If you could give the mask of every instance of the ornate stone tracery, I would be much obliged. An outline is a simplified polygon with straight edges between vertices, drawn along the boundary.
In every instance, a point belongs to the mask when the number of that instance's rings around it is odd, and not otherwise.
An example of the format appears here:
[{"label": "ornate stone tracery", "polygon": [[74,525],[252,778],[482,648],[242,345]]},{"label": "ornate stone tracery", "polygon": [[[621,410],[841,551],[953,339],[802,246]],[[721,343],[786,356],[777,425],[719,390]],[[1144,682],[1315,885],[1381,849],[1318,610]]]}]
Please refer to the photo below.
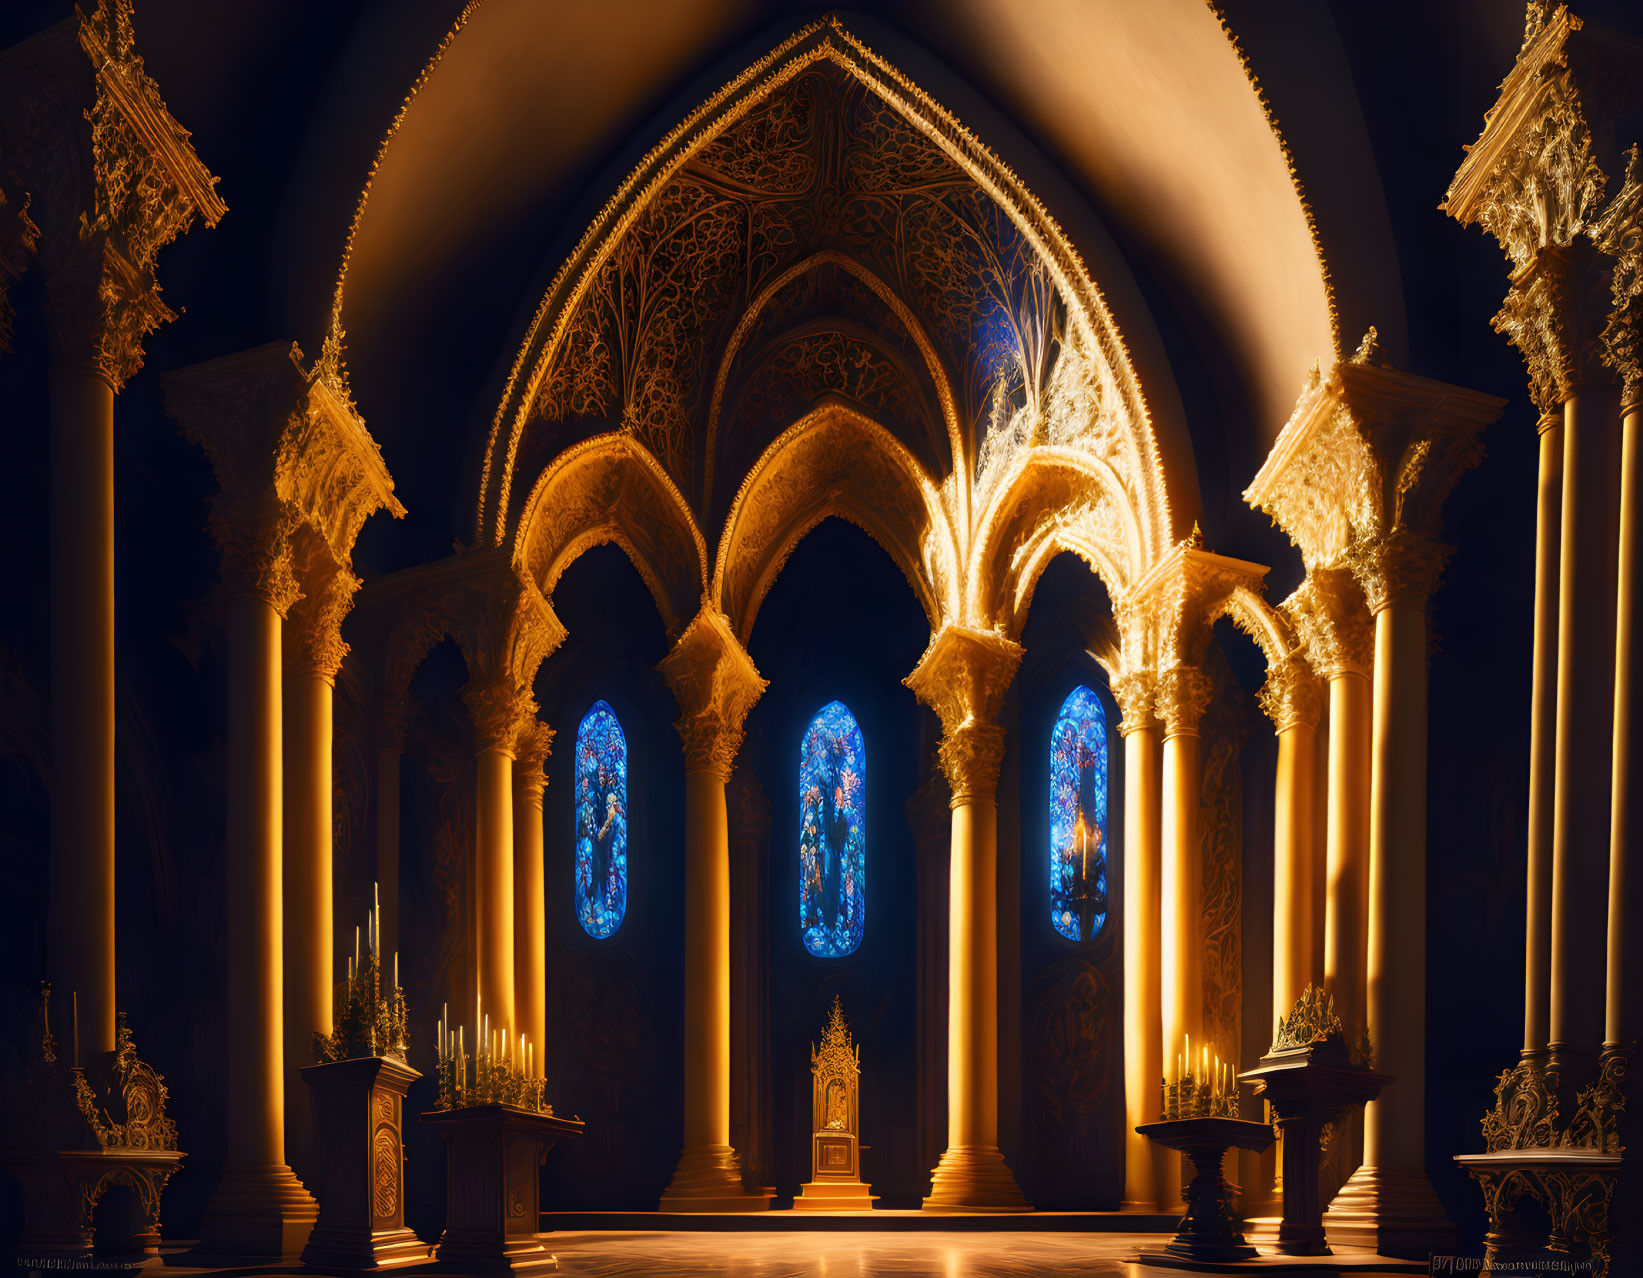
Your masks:
[{"label": "ornate stone tracery", "polygon": [[[1029,193],[968,133],[831,18],[804,29],[717,94],[653,151],[598,218],[551,288],[519,358],[493,427],[478,515],[486,539],[502,539],[514,520],[513,475],[539,422],[580,421],[629,434],[651,452],[697,513],[713,508],[727,417],[744,394],[764,396],[759,418],[776,425],[818,394],[836,395],[908,431],[910,439],[944,430],[950,517],[967,528],[976,492],[989,491],[1024,449],[1057,446],[1100,462],[1112,493],[1110,510],[1092,501],[1085,542],[1107,547],[1120,576],[1135,576],[1167,537],[1169,518],[1163,478],[1140,393],[1106,309],[1075,255]],[[756,389],[761,368],[778,368],[790,364],[778,403]],[[818,272],[841,314],[830,320],[816,294]]]}]

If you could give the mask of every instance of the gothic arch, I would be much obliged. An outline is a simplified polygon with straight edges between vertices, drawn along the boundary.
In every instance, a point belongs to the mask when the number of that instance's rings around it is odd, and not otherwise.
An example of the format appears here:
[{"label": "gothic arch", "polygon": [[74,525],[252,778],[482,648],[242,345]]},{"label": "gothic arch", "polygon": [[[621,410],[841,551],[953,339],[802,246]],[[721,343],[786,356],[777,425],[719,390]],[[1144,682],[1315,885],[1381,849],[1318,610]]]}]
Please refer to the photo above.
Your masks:
[{"label": "gothic arch", "polygon": [[[739,331],[747,309],[768,301],[770,283],[834,239],[870,256],[885,300],[912,298],[920,317],[914,337],[940,334],[959,384],[948,388],[958,417],[941,410],[957,455],[964,457],[949,500],[956,526],[967,529],[987,470],[1023,447],[1051,443],[1098,457],[1116,476],[1145,562],[1167,551],[1171,533],[1169,486],[1149,410],[1122,336],[1079,254],[1030,190],[954,117],[831,16],[800,30],[705,101],[644,158],[589,227],[544,296],[510,372],[486,441],[475,519],[479,544],[502,544],[521,515],[516,468],[528,434],[541,422],[618,424],[648,448],[698,515],[707,508],[706,432],[717,429],[707,408],[713,374],[722,365],[714,334]],[[825,152],[843,157],[822,182],[820,132],[850,129],[853,144]]]},{"label": "gothic arch", "polygon": [[1120,479],[1104,461],[1074,449],[1043,446],[1018,453],[999,477],[981,514],[965,587],[967,612],[977,625],[1001,624],[1010,636],[1020,635],[1039,575],[1057,554],[1069,550],[1083,559],[1100,578],[1113,599],[1118,599],[1146,564],[1141,530],[1125,498]]},{"label": "gothic arch", "polygon": [[954,540],[938,489],[905,446],[880,425],[844,404],[824,404],[786,430],[764,453],[741,484],[720,537],[710,596],[744,644],[750,636],[757,611],[785,560],[805,534],[830,515],[858,525],[883,546],[908,579],[934,630],[957,612]]},{"label": "gothic arch", "polygon": [[523,571],[549,599],[562,572],[586,550],[612,542],[623,550],[643,578],[670,633],[676,633],[694,614],[706,585],[706,544],[687,503],[651,453],[627,434],[598,435],[565,449],[538,477],[524,505],[515,537],[514,556]]}]

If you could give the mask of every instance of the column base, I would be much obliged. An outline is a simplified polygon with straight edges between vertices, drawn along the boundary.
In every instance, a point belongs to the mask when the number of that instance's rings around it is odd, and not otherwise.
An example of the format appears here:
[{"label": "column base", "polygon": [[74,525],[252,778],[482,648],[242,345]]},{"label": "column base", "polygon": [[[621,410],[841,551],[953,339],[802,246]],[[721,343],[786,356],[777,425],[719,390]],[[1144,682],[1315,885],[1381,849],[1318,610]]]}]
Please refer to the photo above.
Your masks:
[{"label": "column base", "polygon": [[802,1185],[800,1194],[794,1200],[793,1211],[831,1212],[850,1211],[872,1211],[877,1200],[872,1196],[870,1187],[864,1182],[808,1182]]},{"label": "column base", "polygon": [[317,1203],[285,1164],[228,1167],[207,1210],[196,1255],[222,1258],[267,1259],[296,1258],[302,1251],[319,1216]]},{"label": "column base", "polygon": [[705,1145],[685,1148],[670,1183],[661,1198],[658,1210],[664,1212],[701,1213],[752,1212],[768,1210],[770,1198],[765,1194],[751,1194],[743,1187],[739,1162],[734,1148],[728,1145]]},{"label": "column base", "polygon": [[997,1146],[950,1146],[944,1153],[934,1173],[931,1194],[923,1200],[922,1210],[934,1212],[947,1211],[1017,1213],[1033,1211],[1032,1205],[1023,1194]]},{"label": "column base", "polygon": [[1390,1257],[1423,1260],[1433,1253],[1447,1254],[1455,1249],[1457,1233],[1424,1173],[1395,1173],[1367,1165],[1359,1168],[1336,1196],[1324,1217],[1324,1227],[1331,1244],[1362,1248]]}]

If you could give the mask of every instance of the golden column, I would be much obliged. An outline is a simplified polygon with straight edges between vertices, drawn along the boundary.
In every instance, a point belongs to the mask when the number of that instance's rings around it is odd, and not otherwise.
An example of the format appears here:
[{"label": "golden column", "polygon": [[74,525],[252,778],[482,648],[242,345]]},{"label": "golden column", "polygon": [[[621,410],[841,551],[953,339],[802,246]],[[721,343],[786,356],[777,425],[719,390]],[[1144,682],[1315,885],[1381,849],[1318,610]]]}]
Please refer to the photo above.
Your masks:
[{"label": "golden column", "polygon": [[742,741],[746,716],[767,687],[723,614],[705,602],[659,666],[682,711],[677,726],[683,741],[686,771],[684,1013],[684,1136],[681,1158],[659,1204],[662,1211],[693,1212],[754,1211],[768,1208],[768,1198],[744,1190],[738,1157],[730,1142],[730,853],[725,787]]},{"label": "golden column", "polygon": [[998,1147],[998,1082],[997,841],[996,792],[1005,743],[1005,730],[995,722],[1023,650],[997,633],[949,623],[936,633],[906,684],[939,716],[944,731],[938,755],[951,792],[947,1147],[933,1175],[932,1193],[923,1200],[925,1210],[1031,1211]]},{"label": "golden column", "polygon": [[1307,986],[1315,983],[1322,975],[1313,971],[1314,939],[1320,921],[1315,917],[1313,888],[1317,872],[1314,830],[1316,727],[1322,709],[1318,683],[1299,652],[1294,652],[1270,669],[1258,699],[1275,728],[1278,746],[1274,810],[1274,883],[1272,959],[1273,971],[1273,1030],[1279,1017],[1287,1016]]},{"label": "golden column", "polygon": [[440,605],[451,622],[468,665],[469,681],[461,690],[473,724],[476,755],[476,800],[474,865],[475,909],[470,949],[474,958],[479,1012],[495,1036],[505,1029],[517,1036],[521,1026],[515,983],[517,957],[515,926],[515,751],[536,723],[537,706],[531,689],[542,661],[564,640],[565,630],[536,585],[522,576],[502,547],[461,553],[450,560],[448,594]]},{"label": "golden column", "polygon": [[[1340,568],[1311,569],[1302,585],[1283,606],[1304,643],[1311,666],[1328,684],[1328,720],[1323,937],[1323,983],[1352,1041],[1357,1041],[1366,1027],[1368,878],[1371,785],[1371,674],[1373,667],[1373,623],[1361,589],[1349,570]],[[1274,1014],[1287,1014],[1293,998]]]},{"label": "golden column", "polygon": [[515,991],[518,1032],[536,1047],[536,1056],[545,1075],[547,1046],[545,889],[544,878],[543,802],[546,780],[544,766],[555,733],[539,720],[527,726],[517,743],[514,772],[514,881],[516,962]]},{"label": "golden column", "polygon": [[[1356,578],[1375,621],[1367,933],[1367,1022],[1377,1067],[1396,1079],[1367,1110],[1364,1161],[1334,1201],[1325,1224],[1332,1239],[1393,1255],[1421,1255],[1443,1246],[1452,1229],[1428,1181],[1425,1168],[1426,604],[1448,549],[1437,540],[1443,501],[1464,472],[1482,458],[1474,436],[1503,409],[1502,400],[1389,368],[1371,330],[1354,355],[1310,383],[1244,498],[1273,517],[1299,547],[1313,584],[1322,586],[1322,570],[1349,570]],[[1336,922],[1345,927],[1349,911],[1339,908]],[[1343,718],[1351,715],[1343,686]]]},{"label": "golden column", "polygon": [[[202,1231],[202,1248],[220,1255],[271,1258],[299,1251],[315,1218],[314,1203],[286,1165],[284,1069],[286,1036],[284,909],[284,809],[293,799],[310,827],[315,804],[330,812],[330,770],[284,791],[282,634],[285,616],[302,597],[296,555],[345,564],[363,521],[378,508],[403,515],[380,455],[331,368],[303,369],[294,345],[273,343],[170,374],[163,382],[167,409],[210,457],[223,491],[213,502],[212,527],[222,551],[228,610],[229,668],[227,921],[228,1016],[225,1055],[228,1086],[228,1159]],[[313,967],[328,976],[331,918],[319,919],[320,935],[301,937],[302,984],[308,998],[330,999]],[[297,857],[315,887],[329,875],[328,842],[296,836]],[[301,719],[310,750],[330,733],[330,717],[306,702]],[[313,577],[310,621],[327,614],[340,621],[337,600],[324,600],[325,579]],[[323,626],[316,625],[310,636],[323,641]]]},{"label": "golden column", "polygon": [[[47,941],[47,971],[64,1004],[76,992],[82,1053],[90,1058],[115,1048],[115,661],[114,398],[142,366],[145,336],[175,317],[161,299],[154,268],[157,254],[200,218],[213,228],[227,211],[180,125],[168,113],[134,46],[130,7],[107,1],[0,53],[0,150],[12,194],[0,230],[4,249],[0,280],[16,279],[35,260],[45,278],[50,345],[49,560],[51,814]],[[0,297],[0,338],[10,338],[11,311]]]},{"label": "golden column", "polygon": [[1164,1166],[1159,1147],[1135,1131],[1136,1126],[1157,1120],[1161,1114],[1160,1080],[1164,1077],[1161,1007],[1161,726],[1155,712],[1156,681],[1150,671],[1135,671],[1112,680],[1112,690],[1122,715],[1118,730],[1124,741],[1124,962],[1125,1186],[1122,1207],[1125,1211],[1156,1212],[1160,1203],[1174,1199],[1163,1187]]},{"label": "golden column", "polygon": [[1202,784],[1200,721],[1214,692],[1211,680],[1196,665],[1176,665],[1160,673],[1157,711],[1164,724],[1162,759],[1162,961],[1161,965],[1163,1052],[1166,1058],[1179,1048],[1188,1034],[1203,1042],[1202,939],[1202,859],[1199,820]]},{"label": "golden column", "polygon": [[307,1184],[317,1185],[319,1166],[308,1091],[297,1071],[313,1062],[312,1033],[333,1031],[333,919],[333,703],[335,679],[347,650],[339,632],[359,581],[321,546],[311,546],[298,582],[303,595],[289,612],[284,637],[284,1006],[286,1142],[290,1165]]}]

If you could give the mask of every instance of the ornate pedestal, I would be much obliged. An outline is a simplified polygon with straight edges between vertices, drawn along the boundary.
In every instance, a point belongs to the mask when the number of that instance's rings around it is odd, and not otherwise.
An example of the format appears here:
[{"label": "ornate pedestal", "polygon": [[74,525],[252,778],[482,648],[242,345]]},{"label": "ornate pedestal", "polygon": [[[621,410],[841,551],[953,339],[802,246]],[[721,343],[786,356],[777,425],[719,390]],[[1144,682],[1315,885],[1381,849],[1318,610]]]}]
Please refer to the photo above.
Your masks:
[{"label": "ornate pedestal", "polygon": [[[1579,1272],[1581,1262],[1589,1260],[1594,1278],[1606,1278],[1610,1271],[1609,1253],[1610,1207],[1622,1161],[1621,1155],[1576,1148],[1549,1148],[1500,1151],[1455,1157],[1457,1162],[1476,1179],[1482,1191],[1489,1220],[1484,1273],[1524,1273]],[[1520,1208],[1534,1203],[1539,1226]]]},{"label": "ornate pedestal", "polygon": [[1143,1249],[1139,1257],[1144,1264],[1170,1266],[1176,1262],[1221,1263],[1256,1259],[1256,1249],[1248,1244],[1239,1230],[1228,1199],[1227,1186],[1222,1173],[1223,1158],[1229,1148],[1263,1151],[1274,1139],[1271,1129],[1263,1123],[1220,1117],[1169,1119],[1136,1127],[1136,1131],[1161,1146],[1187,1154],[1196,1172],[1187,1189],[1187,1211],[1173,1240],[1161,1249]]},{"label": "ornate pedestal", "polygon": [[[25,1199],[23,1227],[16,1247],[16,1258],[83,1262],[95,1253],[109,1257],[136,1257],[158,1253],[161,1198],[166,1183],[185,1158],[176,1148],[176,1126],[166,1114],[167,1093],[161,1076],[139,1059],[122,1015],[118,1021],[116,1050],[87,1062],[84,1071],[64,1063],[49,1028],[49,993],[43,994],[39,1036],[25,1076],[8,1078],[0,1095],[0,1128],[7,1146],[0,1149],[0,1167],[17,1179]],[[135,1209],[123,1220],[101,1222],[94,1248],[94,1210],[106,1194],[118,1186],[132,1191]]]},{"label": "ornate pedestal", "polygon": [[869,1211],[874,1208],[869,1186],[860,1180],[859,1111],[859,1047],[854,1047],[837,996],[819,1046],[812,1048],[813,1100],[812,1181],[803,1185],[793,1209],[803,1211]]},{"label": "ornate pedestal", "polygon": [[538,1238],[540,1219],[539,1168],[548,1151],[561,1137],[580,1137],[584,1123],[507,1105],[488,1104],[423,1114],[421,1121],[434,1127],[447,1142],[447,1224],[435,1254],[442,1267],[461,1273],[522,1272],[554,1268],[558,1262]]},{"label": "ornate pedestal", "polygon": [[1323,1143],[1337,1130],[1351,1109],[1374,1098],[1391,1078],[1352,1064],[1343,1040],[1335,1037],[1315,1040],[1307,1046],[1276,1049],[1262,1059],[1259,1068],[1239,1074],[1239,1080],[1256,1084],[1256,1095],[1268,1100],[1283,1133],[1283,1219],[1279,1228],[1277,1249],[1284,1254],[1307,1256],[1332,1254],[1325,1237],[1319,1179]]},{"label": "ornate pedestal", "polygon": [[320,1157],[319,1216],[301,1257],[309,1265],[355,1268],[376,1268],[428,1259],[431,1249],[404,1225],[402,1111],[405,1092],[421,1075],[397,1059],[375,1056],[306,1067],[300,1072],[310,1091]]}]

